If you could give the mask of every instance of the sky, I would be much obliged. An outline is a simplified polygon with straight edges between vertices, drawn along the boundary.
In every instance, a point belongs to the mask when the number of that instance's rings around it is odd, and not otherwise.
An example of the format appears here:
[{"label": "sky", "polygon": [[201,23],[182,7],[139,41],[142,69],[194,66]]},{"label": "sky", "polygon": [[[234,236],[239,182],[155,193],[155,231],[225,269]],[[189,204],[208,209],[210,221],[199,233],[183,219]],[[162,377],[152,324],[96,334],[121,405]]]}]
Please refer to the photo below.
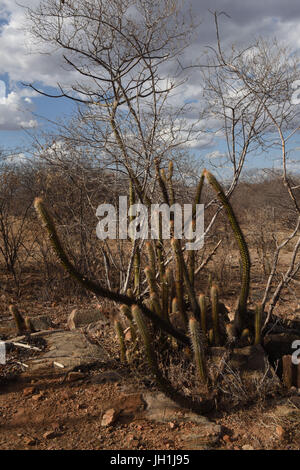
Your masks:
[{"label": "sky", "polygon": [[[22,85],[22,83],[33,83],[47,92],[53,92],[58,82],[67,83],[71,81],[73,75],[61,67],[61,59],[59,53],[41,54],[36,50],[24,29],[25,15],[24,9],[13,0],[0,0],[0,141],[0,147],[25,149],[31,145],[32,136],[41,131],[46,131],[54,120],[68,117],[72,113],[73,105],[69,100],[63,99],[56,100],[40,96],[29,88]],[[192,16],[201,22],[198,36],[188,51],[188,60],[196,62],[206,46],[215,43],[215,32],[212,14],[208,11],[224,11],[231,18],[223,17],[221,25],[222,40],[225,46],[234,43],[246,45],[252,43],[254,38],[260,36],[268,38],[276,37],[278,41],[287,43],[295,50],[300,49],[300,4],[298,0],[253,0],[249,2],[238,0],[191,0]],[[196,75],[187,85],[181,97],[182,100],[190,100],[196,103],[202,98]],[[197,143],[197,151],[202,154],[206,153],[222,152],[222,145],[216,148],[214,140],[205,138]],[[250,167],[275,165],[254,158],[249,165]],[[40,0],[21,0],[22,5],[33,7],[38,4]],[[300,169],[300,164],[296,159],[294,165]],[[272,162],[277,161],[274,154]]]}]

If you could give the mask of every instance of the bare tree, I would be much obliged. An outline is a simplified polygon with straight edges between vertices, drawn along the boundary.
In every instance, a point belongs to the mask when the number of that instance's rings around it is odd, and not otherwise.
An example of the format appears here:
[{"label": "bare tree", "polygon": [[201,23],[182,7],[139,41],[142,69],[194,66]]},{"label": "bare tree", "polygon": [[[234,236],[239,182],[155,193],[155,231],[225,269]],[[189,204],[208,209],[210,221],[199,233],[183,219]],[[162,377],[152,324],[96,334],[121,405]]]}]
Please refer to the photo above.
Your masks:
[{"label": "bare tree", "polygon": [[[281,150],[282,164],[282,179],[294,208],[295,225],[292,231],[279,243],[274,233],[273,236],[276,246],[273,257],[272,266],[262,300],[263,309],[269,298],[274,279],[279,279],[269,303],[267,316],[265,320],[264,327],[268,324],[274,309],[280,297],[281,292],[296,276],[300,269],[298,254],[300,246],[299,229],[300,225],[300,205],[297,193],[298,186],[294,186],[287,167],[291,151],[288,147],[289,142],[300,128],[300,108],[294,102],[295,84],[299,78],[299,57],[287,47],[281,46],[275,41],[270,42],[260,39],[249,47],[238,50],[234,46],[230,52],[223,50],[219,29],[219,14],[214,12],[217,42],[205,64],[199,65],[205,84],[205,98],[209,106],[209,115],[220,123],[218,134],[221,130],[227,142],[227,155],[233,170],[233,179],[227,193],[229,197],[236,185],[247,157],[254,152],[266,152],[273,148]],[[295,240],[290,262],[286,272],[277,273],[280,252],[291,240]]]}]

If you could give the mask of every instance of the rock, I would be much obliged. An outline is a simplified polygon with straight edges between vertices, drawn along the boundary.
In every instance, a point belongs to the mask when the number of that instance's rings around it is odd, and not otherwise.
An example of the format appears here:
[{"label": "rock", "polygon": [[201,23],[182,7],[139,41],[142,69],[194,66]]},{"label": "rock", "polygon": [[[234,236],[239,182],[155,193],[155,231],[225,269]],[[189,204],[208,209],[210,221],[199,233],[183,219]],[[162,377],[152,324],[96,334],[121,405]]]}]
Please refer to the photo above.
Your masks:
[{"label": "rock", "polygon": [[206,425],[211,424],[209,420],[205,417],[192,412],[186,409],[182,409],[174,402],[168,398],[162,393],[149,393],[143,393],[143,398],[147,405],[146,410],[146,418],[153,421],[167,423],[172,422],[177,423],[182,423],[189,422],[202,425]]},{"label": "rock", "polygon": [[27,387],[23,389],[23,395],[26,396],[32,395],[35,391],[35,387]]},{"label": "rock", "polygon": [[242,450],[248,451],[253,450],[255,449],[250,445],[247,444],[242,446]]},{"label": "rock", "polygon": [[223,441],[229,444],[230,442],[231,444],[231,439],[229,435],[224,435],[222,439],[223,439]]},{"label": "rock", "polygon": [[44,439],[52,439],[60,436],[62,434],[54,431],[48,431],[44,433],[43,436]]},{"label": "rock", "polygon": [[267,415],[272,417],[274,420],[274,416],[277,420],[282,418],[286,420],[292,419],[295,423],[298,422],[300,426],[300,398],[298,402],[295,399],[299,398],[297,397],[289,397],[288,399],[284,399],[280,401],[280,403],[275,406],[272,410],[271,412],[267,413]]},{"label": "rock", "polygon": [[49,316],[45,315],[42,316],[32,317],[31,316],[30,321],[35,331],[47,330],[50,329],[54,327],[53,323],[50,318]]},{"label": "rock", "polygon": [[112,425],[117,419],[119,414],[115,409],[111,408],[112,409],[108,409],[104,414],[101,421],[101,426],[105,426],[104,427]]},{"label": "rock", "polygon": [[103,373],[99,373],[92,376],[90,380],[90,383],[95,384],[112,383],[121,381],[122,377],[120,374],[114,371],[104,371]]},{"label": "rock", "polygon": [[283,440],[285,436],[285,431],[283,427],[279,425],[279,426],[276,427],[276,433],[280,440]]},{"label": "rock", "polygon": [[83,367],[88,366],[96,361],[102,360],[106,358],[106,352],[98,345],[91,344],[86,338],[84,334],[80,331],[52,331],[39,335],[44,338],[47,344],[46,350],[40,353],[38,358],[33,358],[27,361],[30,368],[29,370],[40,371],[44,369],[48,369],[54,367],[52,363],[57,362],[65,367],[55,369],[63,374],[77,367]]},{"label": "rock", "polygon": [[69,330],[73,330],[80,327],[85,326],[89,324],[101,321],[103,321],[103,323],[107,323],[107,320],[103,314],[98,310],[86,310],[88,311],[74,309],[69,316],[67,322],[67,326]]},{"label": "rock", "polygon": [[41,400],[45,397],[45,393],[43,392],[39,392],[41,393],[32,396],[32,400],[36,401],[40,401]]},{"label": "rock", "polygon": [[180,438],[182,441],[180,448],[186,450],[208,450],[212,448],[217,444],[220,439],[221,435],[221,426],[217,425],[213,423],[210,423],[204,426],[200,426],[192,432],[194,433],[181,435]]},{"label": "rock", "polygon": [[68,374],[67,379],[68,382],[73,382],[75,381],[84,379],[87,376],[83,373],[73,371]]},{"label": "rock", "polygon": [[263,345],[271,361],[274,362],[279,359],[280,359],[285,355],[290,355],[295,351],[292,348],[292,344],[295,340],[299,340],[299,335],[292,334],[286,333],[277,334],[269,335],[265,336]]},{"label": "rock", "polygon": [[[260,344],[255,346],[248,346],[241,348],[235,348],[231,357],[227,364],[233,369],[237,369],[240,371],[259,371],[264,372],[266,367],[266,356],[264,350]],[[212,361],[218,365],[227,351],[225,347],[211,347],[210,352]]]},{"label": "rock", "polygon": [[24,444],[30,446],[32,446],[36,444],[36,439],[28,437],[25,437],[24,440]]}]

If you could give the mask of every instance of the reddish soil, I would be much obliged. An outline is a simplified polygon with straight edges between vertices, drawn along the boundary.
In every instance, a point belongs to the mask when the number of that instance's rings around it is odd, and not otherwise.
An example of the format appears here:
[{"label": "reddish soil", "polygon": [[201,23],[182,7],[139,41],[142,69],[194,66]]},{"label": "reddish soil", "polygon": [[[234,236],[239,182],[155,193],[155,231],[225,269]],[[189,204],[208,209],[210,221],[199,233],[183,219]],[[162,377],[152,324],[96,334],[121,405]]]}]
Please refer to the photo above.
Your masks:
[{"label": "reddish soil", "polygon": [[[100,364],[72,378],[49,370],[49,374],[39,375],[20,373],[20,366],[16,365],[17,360],[25,362],[29,352],[12,353],[10,363],[1,369],[2,378],[0,382],[0,449],[105,449],[164,450],[181,449],[183,434],[197,432],[197,426],[191,423],[177,424],[171,421],[163,425],[147,420],[143,414],[144,403],[140,395],[147,387],[132,376],[128,370],[120,365],[117,345],[112,339],[111,329],[107,328],[103,333],[99,341],[110,354],[111,362],[105,365]],[[252,404],[246,409],[215,412],[208,418],[222,427],[222,434],[215,448],[240,450],[245,446],[255,449],[300,449],[300,397],[294,389],[293,394],[286,394]],[[65,325],[67,315],[70,311],[70,306],[53,305],[38,310],[51,315],[57,326]],[[288,401],[298,411],[295,417],[281,417],[276,414],[276,405],[284,400]],[[120,415],[112,425],[106,427],[101,425],[103,414],[109,408],[115,409]]]}]

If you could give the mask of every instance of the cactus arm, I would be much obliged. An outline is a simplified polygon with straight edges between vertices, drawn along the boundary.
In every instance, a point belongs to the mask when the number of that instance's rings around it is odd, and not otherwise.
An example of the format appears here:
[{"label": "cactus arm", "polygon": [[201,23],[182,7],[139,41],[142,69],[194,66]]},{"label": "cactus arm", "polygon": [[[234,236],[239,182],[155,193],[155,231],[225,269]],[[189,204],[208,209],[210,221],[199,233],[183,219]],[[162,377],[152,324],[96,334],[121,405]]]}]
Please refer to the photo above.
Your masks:
[{"label": "cactus arm", "polygon": [[[196,225],[196,214],[197,204],[200,204],[201,197],[204,181],[204,173],[202,173],[197,188],[193,204],[192,211],[192,230],[195,231]],[[190,250],[188,253],[188,268],[191,285],[194,286],[195,270],[195,250]]]},{"label": "cactus arm", "polygon": [[219,324],[219,305],[218,292],[217,288],[214,284],[211,288],[211,298],[212,318],[213,328],[214,342],[216,346],[220,346]]},{"label": "cactus arm", "polygon": [[240,319],[242,323],[244,322],[247,314],[247,301],[249,293],[250,279],[250,269],[251,265],[248,247],[241,229],[234,213],[232,207],[221,186],[213,175],[205,169],[204,174],[208,181],[215,191],[227,214],[227,216],[233,230],[239,249],[243,267],[242,274],[241,290],[239,300],[238,313],[241,317]]},{"label": "cactus arm", "polygon": [[255,337],[254,344],[257,345],[261,343],[262,317],[262,313],[263,309],[262,305],[260,305],[256,307],[255,316]]},{"label": "cactus arm", "polygon": [[120,348],[120,360],[122,363],[126,362],[126,349],[125,345],[124,332],[122,327],[120,321],[116,320],[114,323],[116,334],[119,342]]},{"label": "cactus arm", "polygon": [[131,307],[132,304],[137,304],[143,312],[152,322],[175,338],[183,344],[189,344],[189,340],[187,336],[178,331],[168,322],[154,313],[139,300],[133,298],[123,294],[118,293],[103,287],[100,285],[84,277],[73,265],[67,257],[57,233],[54,223],[41,198],[36,198],[34,202],[34,206],[40,218],[48,233],[51,244],[58,258],[65,269],[74,279],[86,289],[97,295]]},{"label": "cactus arm", "polygon": [[207,311],[206,306],[206,301],[205,296],[204,294],[200,294],[199,297],[199,303],[201,314],[201,328],[203,332],[203,334],[206,334],[207,329],[206,326],[206,315]]},{"label": "cactus arm", "polygon": [[202,383],[206,381],[205,359],[204,358],[204,346],[202,341],[201,334],[198,321],[193,317],[189,319],[189,333],[193,350],[195,363],[199,378]]}]

